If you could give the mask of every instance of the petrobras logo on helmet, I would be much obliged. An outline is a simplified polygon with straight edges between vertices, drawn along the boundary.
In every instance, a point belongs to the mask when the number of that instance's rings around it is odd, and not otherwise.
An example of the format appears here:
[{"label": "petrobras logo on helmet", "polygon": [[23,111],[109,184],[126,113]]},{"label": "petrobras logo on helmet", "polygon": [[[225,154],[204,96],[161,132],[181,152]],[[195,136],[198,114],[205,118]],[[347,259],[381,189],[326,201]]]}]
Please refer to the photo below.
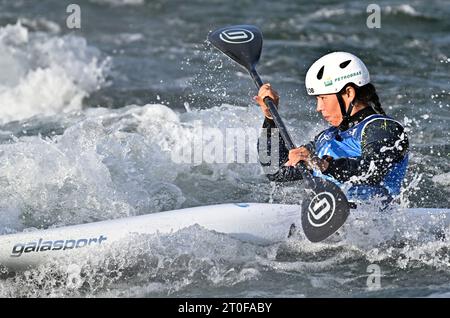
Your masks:
[{"label": "petrobras logo on helmet", "polygon": [[359,71],[348,74],[338,77],[337,77],[333,80],[336,82],[344,80],[351,78],[355,76],[362,75],[362,71],[360,69]]},{"label": "petrobras logo on helmet", "polygon": [[230,29],[222,31],[219,37],[223,41],[227,43],[233,44],[237,44],[246,43],[252,41],[254,38],[254,34],[250,31],[246,29],[240,28],[233,28],[235,29]]},{"label": "petrobras logo on helmet", "polygon": [[335,202],[335,197],[329,192],[320,192],[314,196],[309,205],[308,210],[308,220],[310,224],[314,227],[321,227],[327,224],[332,218],[335,212],[336,205]]}]

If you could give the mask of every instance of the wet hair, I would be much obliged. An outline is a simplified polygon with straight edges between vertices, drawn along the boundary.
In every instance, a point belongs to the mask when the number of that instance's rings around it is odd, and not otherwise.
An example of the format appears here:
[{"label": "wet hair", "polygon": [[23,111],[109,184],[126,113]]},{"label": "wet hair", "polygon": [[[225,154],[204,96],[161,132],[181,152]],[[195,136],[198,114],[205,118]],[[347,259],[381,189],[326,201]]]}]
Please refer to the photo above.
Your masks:
[{"label": "wet hair", "polygon": [[343,94],[346,88],[346,87],[350,86],[354,88],[356,94],[354,102],[361,102],[367,105],[372,107],[378,114],[386,115],[386,114],[382,107],[378,96],[375,88],[373,84],[369,83],[363,86],[359,87],[352,83],[348,83],[350,84],[345,85],[343,89],[340,92],[340,94]]}]

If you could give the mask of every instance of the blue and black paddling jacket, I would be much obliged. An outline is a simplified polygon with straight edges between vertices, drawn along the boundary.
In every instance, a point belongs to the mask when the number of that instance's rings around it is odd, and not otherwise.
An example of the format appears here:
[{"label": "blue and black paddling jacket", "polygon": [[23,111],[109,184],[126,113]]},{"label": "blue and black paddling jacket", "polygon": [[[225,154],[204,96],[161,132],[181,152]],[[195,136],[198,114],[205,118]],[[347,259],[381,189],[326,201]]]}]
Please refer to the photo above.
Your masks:
[{"label": "blue and black paddling jacket", "polygon": [[[401,184],[407,170],[409,141],[403,126],[398,122],[387,116],[378,114],[371,107],[367,107],[350,117],[346,129],[331,127],[318,134],[313,141],[305,145],[314,155],[327,160],[330,164],[325,171],[313,170],[313,175],[328,179],[341,187],[349,200],[362,201],[377,197],[385,198],[389,202],[392,198],[400,193]],[[289,152],[276,128],[274,121],[266,118],[263,124],[263,130],[258,142],[258,152],[261,165],[270,181],[283,182],[301,180],[302,176],[299,167],[284,166],[288,159]],[[278,149],[272,149],[273,138],[278,138]],[[274,155],[278,156],[278,164],[272,165],[272,159],[276,159]],[[263,141],[267,146],[264,150],[261,145]]]}]

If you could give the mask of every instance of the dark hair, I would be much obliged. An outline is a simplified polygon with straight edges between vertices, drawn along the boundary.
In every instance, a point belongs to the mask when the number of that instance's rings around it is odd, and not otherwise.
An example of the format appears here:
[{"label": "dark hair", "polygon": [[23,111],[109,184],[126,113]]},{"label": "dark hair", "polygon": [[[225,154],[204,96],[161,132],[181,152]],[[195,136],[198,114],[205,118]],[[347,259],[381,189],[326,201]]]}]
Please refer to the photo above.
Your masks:
[{"label": "dark hair", "polygon": [[352,86],[355,90],[356,95],[355,97],[355,101],[357,101],[361,102],[370,106],[378,113],[383,115],[387,115],[386,114],[382,107],[378,96],[375,88],[373,84],[369,83],[363,86],[359,87],[352,83],[350,83],[344,87],[341,91],[340,93],[342,94],[347,86]]}]

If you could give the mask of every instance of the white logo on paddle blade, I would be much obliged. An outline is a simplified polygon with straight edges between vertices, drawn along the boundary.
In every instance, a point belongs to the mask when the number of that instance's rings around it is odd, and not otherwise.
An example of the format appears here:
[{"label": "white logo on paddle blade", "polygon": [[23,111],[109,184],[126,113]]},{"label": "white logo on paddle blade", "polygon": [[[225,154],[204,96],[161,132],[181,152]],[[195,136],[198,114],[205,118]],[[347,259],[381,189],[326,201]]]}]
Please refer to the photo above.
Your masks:
[{"label": "white logo on paddle blade", "polygon": [[225,42],[233,44],[237,44],[246,43],[252,41],[254,37],[254,35],[251,31],[244,29],[229,29],[229,30],[222,31],[220,35],[220,39]]},{"label": "white logo on paddle blade", "polygon": [[314,197],[311,201],[308,208],[308,220],[311,225],[315,227],[320,227],[326,224],[330,221],[334,214],[335,210],[335,198],[331,193],[327,192],[321,192]]}]

